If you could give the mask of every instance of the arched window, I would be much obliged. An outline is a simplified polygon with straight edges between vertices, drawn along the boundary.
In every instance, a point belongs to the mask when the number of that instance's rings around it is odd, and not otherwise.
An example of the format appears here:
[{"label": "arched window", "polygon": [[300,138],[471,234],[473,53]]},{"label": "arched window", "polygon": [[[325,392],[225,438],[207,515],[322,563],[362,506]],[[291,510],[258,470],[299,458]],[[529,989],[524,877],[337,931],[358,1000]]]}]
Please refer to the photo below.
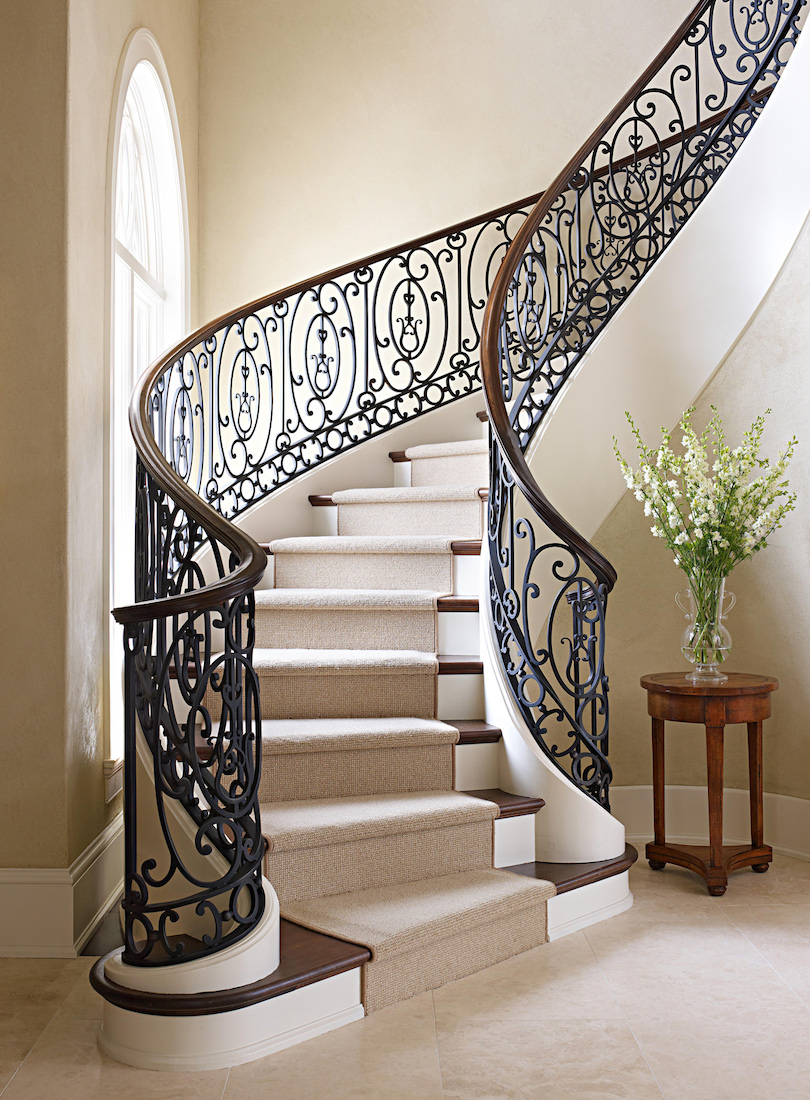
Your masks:
[{"label": "arched window", "polygon": [[[177,121],[165,66],[154,38],[144,30],[134,33],[123,56],[113,122],[111,169],[111,341],[109,523],[109,607],[133,602],[135,452],[128,426],[128,404],[136,379],[150,364],[188,331],[187,278],[187,222],[182,160]],[[111,621],[109,627],[108,725],[109,741],[106,754],[110,764],[123,756],[122,633]]]}]

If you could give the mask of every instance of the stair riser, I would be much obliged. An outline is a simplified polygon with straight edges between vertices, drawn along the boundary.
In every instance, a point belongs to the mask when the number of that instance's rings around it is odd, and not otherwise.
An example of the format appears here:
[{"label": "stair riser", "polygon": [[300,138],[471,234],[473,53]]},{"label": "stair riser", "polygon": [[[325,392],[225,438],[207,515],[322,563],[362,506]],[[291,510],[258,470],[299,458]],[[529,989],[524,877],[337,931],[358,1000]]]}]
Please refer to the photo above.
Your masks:
[{"label": "stair riser", "polygon": [[[275,587],[282,588],[392,589],[414,589],[453,593],[453,555],[435,554],[421,555],[399,554],[281,554],[275,554]],[[473,558],[457,560],[478,561]]]},{"label": "stair riser", "polygon": [[453,786],[453,745],[423,745],[410,747],[302,753],[281,755],[264,754],[259,799],[259,803],[368,795],[425,790],[450,790]]},{"label": "stair riser", "polygon": [[453,674],[438,676],[437,706],[436,717],[441,720],[460,719],[481,719],[485,713],[484,688],[484,679],[482,674]]},{"label": "stair riser", "polygon": [[438,941],[428,946],[387,959],[367,963],[364,967],[364,1003],[367,1014],[431,989],[435,989],[449,982],[476,972],[514,955],[540,945],[546,941],[546,904],[540,904],[532,909],[524,909],[509,916],[487,921],[485,911],[481,913],[483,922],[481,926]]},{"label": "stair riser", "polygon": [[438,643],[435,611],[431,609],[415,611],[317,609],[306,608],[299,610],[258,609],[256,613],[256,648],[284,649],[293,644],[296,648],[311,649],[401,649],[436,652]]},{"label": "stair riser", "polygon": [[459,791],[480,790],[500,787],[499,767],[500,743],[495,743],[455,745],[455,773],[454,788]]},{"label": "stair riser", "polygon": [[386,535],[394,532],[412,535],[444,535],[460,539],[477,539],[483,536],[483,506],[479,499],[470,500],[415,502],[338,504],[338,533],[343,536],[362,535]]},{"label": "stair riser", "polygon": [[262,712],[262,718],[329,718],[400,717],[431,718],[436,717],[436,677],[432,674],[401,674],[397,672],[386,674],[357,672],[350,675],[315,674],[311,675],[259,675]]},{"label": "stair riser", "polygon": [[412,881],[492,866],[492,820],[485,820],[443,828],[375,837],[312,848],[269,853],[265,859],[265,873],[277,891],[284,915],[284,904],[304,899]]},{"label": "stair riser", "polygon": [[448,485],[464,486],[468,485],[487,486],[489,479],[489,469],[488,454],[463,455],[420,459],[411,460],[411,487],[417,487]]},{"label": "stair riser", "polygon": [[257,608],[255,618],[256,648],[286,648],[293,642],[296,648],[389,649],[402,649],[476,656],[480,649],[478,614],[469,612],[438,612],[438,618],[434,611],[348,611],[329,609],[274,610]]}]

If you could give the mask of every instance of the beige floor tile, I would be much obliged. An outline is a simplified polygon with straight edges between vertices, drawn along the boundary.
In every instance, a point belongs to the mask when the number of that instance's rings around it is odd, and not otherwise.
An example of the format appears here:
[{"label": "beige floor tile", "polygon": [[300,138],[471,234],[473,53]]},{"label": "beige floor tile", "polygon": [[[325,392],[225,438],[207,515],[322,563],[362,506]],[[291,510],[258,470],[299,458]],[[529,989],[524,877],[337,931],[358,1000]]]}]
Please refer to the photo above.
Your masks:
[{"label": "beige floor tile", "polygon": [[544,1028],[534,1020],[507,1019],[503,1020],[490,1019],[478,1025],[462,1023],[438,1028],[444,1100],[537,1100],[542,1097],[587,1100],[644,1100],[661,1097],[661,1092],[627,1024],[583,1020],[575,1026]]},{"label": "beige floor tile", "polygon": [[260,1096],[277,1100],[384,1100],[441,1100],[442,1092],[431,994],[427,993],[388,1008],[338,1030],[248,1065],[232,1068],[224,1100],[256,1100]]},{"label": "beige floor tile", "polygon": [[87,973],[89,960],[0,959],[0,1091],[4,1088],[62,1004],[72,988]]},{"label": "beige floor tile", "polygon": [[767,903],[778,905],[810,905],[810,862],[777,855],[766,873],[758,874],[745,869],[730,875],[726,894],[715,900],[719,907]]},{"label": "beige floor tile", "polygon": [[810,905],[760,905],[740,906],[728,912],[729,917],[752,944],[806,1005],[810,1005]]},{"label": "beige floor tile", "polygon": [[810,1013],[805,1008],[764,1012],[758,1006],[748,1012],[729,1016],[707,999],[704,1011],[690,1019],[683,1017],[664,1023],[646,1018],[631,1019],[635,1036],[668,1100],[763,1100],[790,1100],[808,1097],[810,1072]]},{"label": "beige floor tile", "polygon": [[437,1023],[447,1025],[466,1021],[479,1023],[488,1018],[545,1020],[564,1019],[604,1019],[605,1014],[617,1014],[617,1005],[610,988],[596,961],[584,935],[580,932],[506,960],[477,973],[450,983],[433,993]]},{"label": "beige floor tile", "polygon": [[3,1100],[136,1100],[221,1100],[229,1070],[190,1074],[161,1073],[124,1066],[102,1054],[97,1046],[97,1033],[101,1015],[101,1000],[85,980],[78,981],[3,1093]]}]

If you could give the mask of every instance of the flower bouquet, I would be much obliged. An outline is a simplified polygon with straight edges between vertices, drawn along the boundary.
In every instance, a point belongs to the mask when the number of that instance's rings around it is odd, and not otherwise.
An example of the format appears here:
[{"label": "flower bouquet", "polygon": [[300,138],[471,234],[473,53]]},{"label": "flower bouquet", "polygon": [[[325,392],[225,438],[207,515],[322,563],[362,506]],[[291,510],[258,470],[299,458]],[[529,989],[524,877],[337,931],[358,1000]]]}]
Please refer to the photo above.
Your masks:
[{"label": "flower bouquet", "polygon": [[[798,440],[793,436],[775,464],[758,456],[766,413],[757,417],[737,448],[728,447],[718,412],[712,405],[713,416],[699,437],[690,423],[694,407],[687,409],[680,422],[683,454],[673,453],[670,433],[662,428],[662,442],[656,450],[645,446],[630,414],[625,413],[637,443],[640,465],[637,472],[623,459],[614,436],[614,449],[628,487],[643,504],[645,515],[653,517],[652,534],[665,540],[674,555],[674,562],[687,574],[689,589],[675,599],[690,621],[682,640],[682,652],[696,668],[689,678],[696,681],[727,679],[717,668],[727,657],[732,643],[723,622],[735,599],[724,591],[725,579],[735,566],[767,546],[767,540],[795,506],[796,494],[789,491],[785,473]],[[690,600],[685,608],[683,598]]]}]

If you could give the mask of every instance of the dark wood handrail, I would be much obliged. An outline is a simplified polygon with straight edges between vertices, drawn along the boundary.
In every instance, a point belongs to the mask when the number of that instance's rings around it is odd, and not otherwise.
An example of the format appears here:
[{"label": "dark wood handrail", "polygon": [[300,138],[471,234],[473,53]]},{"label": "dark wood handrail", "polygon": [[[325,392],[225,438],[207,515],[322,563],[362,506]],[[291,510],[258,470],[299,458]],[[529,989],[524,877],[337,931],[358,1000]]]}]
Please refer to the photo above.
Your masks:
[{"label": "dark wood handrail", "polygon": [[682,44],[689,27],[711,4],[714,0],[700,0],[652,62],[571,159],[541,197],[514,238],[497,273],[485,310],[482,324],[481,361],[483,387],[491,428],[516,480],[516,484],[538,516],[557,534],[573,547],[610,591],[618,576],[612,564],[576,530],[549,502],[532,475],[511,424],[503,395],[499,343],[502,313],[511,281],[534,233],[559,197],[569,188],[571,179],[608,130],[617,122],[654,75]]}]

